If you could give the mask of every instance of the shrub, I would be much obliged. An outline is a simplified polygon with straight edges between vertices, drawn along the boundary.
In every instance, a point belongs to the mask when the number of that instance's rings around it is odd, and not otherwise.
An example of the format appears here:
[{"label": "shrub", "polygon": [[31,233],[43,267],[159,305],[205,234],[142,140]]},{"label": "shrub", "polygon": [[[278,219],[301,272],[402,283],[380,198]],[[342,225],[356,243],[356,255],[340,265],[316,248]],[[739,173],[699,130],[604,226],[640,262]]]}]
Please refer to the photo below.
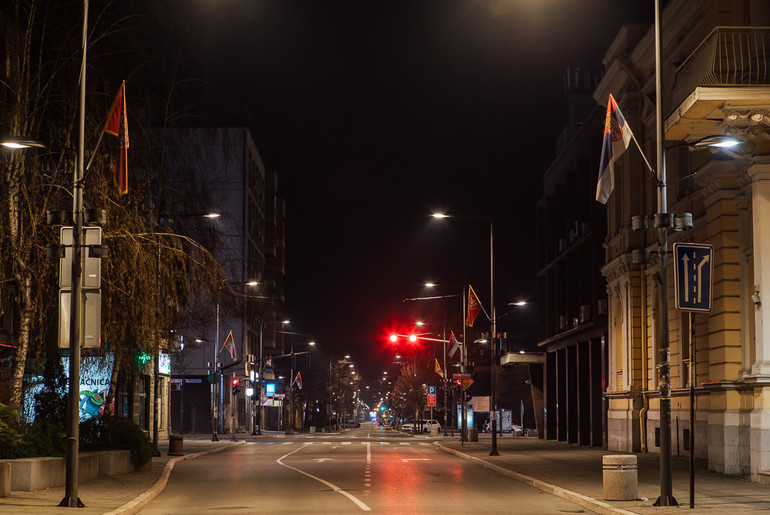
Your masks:
[{"label": "shrub", "polygon": [[93,418],[80,424],[80,433],[81,449],[86,450],[130,450],[132,462],[137,469],[151,460],[154,449],[148,437],[133,420],[121,417],[116,417],[105,414],[97,418]]},{"label": "shrub", "polygon": [[20,457],[20,455],[23,451],[23,435],[19,428],[18,421],[18,410],[0,403],[0,459],[7,459]]}]

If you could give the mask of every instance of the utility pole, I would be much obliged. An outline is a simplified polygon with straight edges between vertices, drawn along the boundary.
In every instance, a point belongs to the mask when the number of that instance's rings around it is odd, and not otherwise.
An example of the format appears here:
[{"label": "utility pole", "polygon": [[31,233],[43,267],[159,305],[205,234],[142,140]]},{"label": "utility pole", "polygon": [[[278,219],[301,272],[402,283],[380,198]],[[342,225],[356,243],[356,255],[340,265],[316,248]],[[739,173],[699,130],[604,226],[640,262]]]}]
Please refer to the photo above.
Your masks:
[{"label": "utility pole", "polygon": [[79,127],[77,159],[73,181],[73,201],[72,214],[74,223],[71,274],[70,328],[69,343],[69,371],[67,413],[66,466],[65,485],[65,496],[58,505],[65,507],[84,507],[78,495],[79,426],[80,348],[82,333],[83,293],[81,276],[83,217],[84,134],[85,126],[85,113],[88,28],[88,0],[83,0],[82,42],[82,59],[80,73]]},{"label": "utility pole", "polygon": [[668,250],[667,233],[672,221],[667,211],[666,179],[662,103],[660,0],[655,0],[655,64],[656,98],[657,179],[658,185],[658,212],[655,218],[655,224],[658,229],[659,277],[658,300],[660,312],[657,318],[660,360],[659,375],[660,429],[660,495],[654,504],[658,506],[678,506],[672,492],[671,429],[671,399],[668,294],[668,273],[667,268]]}]

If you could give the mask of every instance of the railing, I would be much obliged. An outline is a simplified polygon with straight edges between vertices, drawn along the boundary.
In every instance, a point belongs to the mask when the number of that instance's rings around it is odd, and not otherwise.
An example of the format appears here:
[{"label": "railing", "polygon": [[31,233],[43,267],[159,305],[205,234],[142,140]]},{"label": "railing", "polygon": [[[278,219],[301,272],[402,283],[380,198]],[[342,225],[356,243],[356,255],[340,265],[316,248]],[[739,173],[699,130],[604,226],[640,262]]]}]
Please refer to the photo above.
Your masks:
[{"label": "railing", "polygon": [[770,57],[770,27],[716,27],[711,33],[677,69],[673,94],[673,107],[678,106],[697,86],[733,86],[737,87],[744,86],[770,85],[770,67],[767,62]]}]

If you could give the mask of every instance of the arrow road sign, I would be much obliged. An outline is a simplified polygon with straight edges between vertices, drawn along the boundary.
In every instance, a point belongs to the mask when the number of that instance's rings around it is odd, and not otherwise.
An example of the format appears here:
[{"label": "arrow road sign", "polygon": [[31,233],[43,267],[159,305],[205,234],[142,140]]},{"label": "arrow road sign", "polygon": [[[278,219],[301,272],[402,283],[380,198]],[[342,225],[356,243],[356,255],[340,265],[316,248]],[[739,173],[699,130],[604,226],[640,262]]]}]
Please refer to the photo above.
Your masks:
[{"label": "arrow road sign", "polygon": [[675,290],[676,308],[681,311],[708,312],[712,309],[713,256],[713,246],[708,244],[688,243],[674,243],[673,250],[675,265]]}]

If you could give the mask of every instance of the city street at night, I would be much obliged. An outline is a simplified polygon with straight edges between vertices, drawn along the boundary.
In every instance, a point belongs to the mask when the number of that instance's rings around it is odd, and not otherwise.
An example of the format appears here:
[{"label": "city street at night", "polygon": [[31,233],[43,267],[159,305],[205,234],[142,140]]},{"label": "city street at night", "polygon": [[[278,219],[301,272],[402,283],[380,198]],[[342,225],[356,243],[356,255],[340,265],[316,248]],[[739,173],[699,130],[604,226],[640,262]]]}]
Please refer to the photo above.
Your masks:
[{"label": "city street at night", "polygon": [[289,512],[304,513],[350,513],[369,510],[384,513],[429,513],[433,512],[484,513],[572,513],[581,511],[579,506],[438,449],[425,437],[412,437],[365,424],[362,428],[349,430],[340,435],[285,436],[281,438],[268,437],[196,459],[177,463],[164,492],[139,513],[150,514]]},{"label": "city street at night", "polygon": [[297,513],[494,513],[537,514],[770,513],[770,292],[770,196],[770,0],[15,0],[0,2],[0,410],[0,513],[118,515]]}]

